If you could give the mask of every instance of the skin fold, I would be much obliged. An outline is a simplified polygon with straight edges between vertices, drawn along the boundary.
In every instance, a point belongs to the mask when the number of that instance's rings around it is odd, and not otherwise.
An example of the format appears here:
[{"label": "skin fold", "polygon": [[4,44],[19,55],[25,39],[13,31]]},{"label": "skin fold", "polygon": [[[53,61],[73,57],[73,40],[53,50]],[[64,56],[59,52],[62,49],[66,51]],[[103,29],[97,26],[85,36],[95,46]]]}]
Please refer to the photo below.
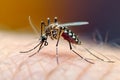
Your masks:
[{"label": "skin fold", "polygon": [[[120,72],[120,58],[119,49],[106,45],[99,45],[89,41],[85,40],[82,41],[82,38],[81,41],[84,42],[80,45],[73,45],[73,49],[77,52],[82,56],[95,63],[93,64],[89,63],[82,59],[71,51],[70,51],[68,42],[62,39],[60,39],[60,42],[58,47],[59,59],[59,64],[56,63],[56,49],[55,44],[56,46],[56,40],[54,40],[48,39],[48,46],[43,47],[40,51],[40,52],[35,55],[31,57],[28,57],[37,51],[39,49],[38,48],[28,53],[20,53],[20,51],[23,51],[28,50],[32,48],[39,42],[38,37],[36,40],[36,36],[32,34],[26,34],[2,32],[0,32],[0,80],[119,80],[120,78],[119,74]],[[102,56],[103,55],[107,57],[112,61],[114,61],[114,63],[105,62],[95,58],[95,57],[89,54],[84,48],[85,47],[91,51],[93,53],[106,61],[109,60]]]}]

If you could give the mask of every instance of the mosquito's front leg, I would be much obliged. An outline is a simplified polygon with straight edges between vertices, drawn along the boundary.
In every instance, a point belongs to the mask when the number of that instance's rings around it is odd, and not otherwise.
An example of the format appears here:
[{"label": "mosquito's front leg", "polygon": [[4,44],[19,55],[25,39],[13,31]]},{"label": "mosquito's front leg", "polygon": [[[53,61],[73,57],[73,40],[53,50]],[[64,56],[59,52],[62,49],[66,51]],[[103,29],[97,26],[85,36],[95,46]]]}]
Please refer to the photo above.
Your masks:
[{"label": "mosquito's front leg", "polygon": [[26,53],[30,52],[38,47],[41,43],[40,41],[39,44],[38,44],[33,48],[27,51],[22,51],[19,53]]},{"label": "mosquito's front leg", "polygon": [[41,42],[41,45],[40,45],[38,50],[36,50],[38,51],[28,57],[32,57],[33,56],[40,51],[44,42]]}]

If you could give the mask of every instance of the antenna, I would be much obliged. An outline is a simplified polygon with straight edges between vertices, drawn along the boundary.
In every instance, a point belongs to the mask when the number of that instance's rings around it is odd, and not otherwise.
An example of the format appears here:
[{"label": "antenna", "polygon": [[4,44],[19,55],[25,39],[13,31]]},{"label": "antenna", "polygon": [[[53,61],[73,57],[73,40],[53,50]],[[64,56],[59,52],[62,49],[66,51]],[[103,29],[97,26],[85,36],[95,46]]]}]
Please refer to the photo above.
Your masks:
[{"label": "antenna", "polygon": [[31,20],[31,19],[30,15],[28,18],[29,22],[30,25],[36,34],[39,35],[39,31],[38,30],[33,24]]}]

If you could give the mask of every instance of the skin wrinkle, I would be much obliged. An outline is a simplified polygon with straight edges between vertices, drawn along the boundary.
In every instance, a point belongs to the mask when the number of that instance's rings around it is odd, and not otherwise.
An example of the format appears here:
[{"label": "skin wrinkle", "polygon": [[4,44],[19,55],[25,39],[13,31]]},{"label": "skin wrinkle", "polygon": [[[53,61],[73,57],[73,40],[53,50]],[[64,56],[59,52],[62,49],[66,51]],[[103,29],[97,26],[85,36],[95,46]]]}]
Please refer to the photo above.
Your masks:
[{"label": "skin wrinkle", "polygon": [[17,65],[12,58],[10,58],[11,62],[15,65],[16,68],[17,66]]},{"label": "skin wrinkle", "polygon": [[38,61],[38,62],[43,70],[44,74],[47,74],[44,72],[47,72],[44,67],[40,61]]},{"label": "skin wrinkle", "polygon": [[59,66],[56,67],[49,72],[48,73],[46,76],[46,79],[44,80],[49,80],[52,75],[55,75],[53,74],[57,71],[58,67]]},{"label": "skin wrinkle", "polygon": [[2,77],[3,80],[5,80],[5,78],[3,76],[3,69],[2,71],[0,67],[0,73],[1,77],[0,78]]},{"label": "skin wrinkle", "polygon": [[[37,60],[32,62],[32,64],[29,63],[29,66],[37,64],[41,65],[40,66],[39,68],[38,66],[39,70],[41,67],[43,74],[45,74],[46,76],[47,70],[44,68],[46,67],[42,65],[42,58],[40,59],[38,58]],[[31,71],[32,72],[33,71],[32,67],[31,69],[30,67]],[[32,74],[32,75],[36,75],[34,74],[32,73]],[[34,80],[33,78],[32,80]],[[39,57],[39,56],[38,55],[38,57]],[[36,56],[36,58],[37,58],[37,57]],[[30,61],[31,61],[31,60],[30,59]]]},{"label": "skin wrinkle", "polygon": [[110,64],[110,66],[108,66],[107,70],[105,72],[101,77],[100,80],[105,80],[106,77],[108,77],[114,67],[113,68],[113,64]]},{"label": "skin wrinkle", "polygon": [[[15,66],[16,69],[17,67],[17,65],[11,57],[10,59]],[[10,79],[13,80],[13,77]],[[13,72],[12,73],[13,75]]]},{"label": "skin wrinkle", "polygon": [[[43,74],[45,74],[47,76],[47,75],[50,71],[53,70],[55,67],[54,65],[52,69],[50,68],[50,69],[46,69],[46,66],[45,65],[43,65],[43,63],[48,63],[48,64],[52,62],[43,62],[43,61],[40,61],[41,59],[38,58],[38,60],[35,63],[33,61],[32,64],[29,65],[33,65],[37,63],[43,66],[40,66],[39,68],[42,68],[43,71]],[[47,57],[48,55],[47,54],[46,55],[41,55],[42,58],[45,58],[42,60],[47,59]],[[37,58],[37,56],[39,56],[40,55],[34,56],[32,58],[36,57]],[[49,58],[52,59],[51,57],[48,58],[49,59]],[[50,60],[50,61],[53,61],[53,60]],[[57,64],[56,65],[57,66]],[[39,54],[39,53],[38,54]],[[46,55],[47,55],[47,56]],[[55,57],[54,57],[55,58]],[[51,64],[52,65],[52,64]],[[44,68],[44,69],[43,69]]]},{"label": "skin wrinkle", "polygon": [[[65,59],[62,63],[61,61],[59,65],[55,64],[58,65],[47,73],[49,74],[46,74],[46,80],[49,80],[51,76],[53,76],[57,70],[65,64],[66,64],[67,61],[65,60],[67,59],[66,58]],[[66,56],[65,55],[67,54],[63,54],[59,56],[59,58],[64,57],[62,58],[66,57]],[[67,60],[72,59],[70,58],[74,58],[70,55],[70,57],[68,54],[67,56],[69,59],[68,58]],[[62,78],[64,76],[65,77],[63,74]],[[44,54],[43,56],[45,57]],[[48,54],[48,56],[49,56],[49,55]],[[55,59],[55,56],[54,57]],[[64,79],[65,79],[65,78],[64,77]]]},{"label": "skin wrinkle", "polygon": [[29,75],[31,80],[35,80],[34,79],[32,76],[32,72],[29,65],[27,64],[29,63],[26,63],[27,69]]},{"label": "skin wrinkle", "polygon": [[[56,69],[58,66],[50,70],[50,71],[47,71],[49,73],[46,75],[47,76],[47,79],[46,80],[48,80],[50,77],[51,76],[55,74]],[[60,65],[62,65],[63,66],[66,62],[65,60],[63,61],[63,62],[60,63]],[[59,58],[61,58],[62,55],[64,57],[65,54],[61,55]],[[49,57],[49,55],[46,54],[44,57],[46,57],[46,55]],[[71,57],[72,58],[72,57],[67,55],[67,57]],[[55,58],[55,57],[54,57]],[[68,59],[69,60],[69,59]],[[65,62],[64,61],[65,61]]]},{"label": "skin wrinkle", "polygon": [[[72,56],[68,56],[67,54],[67,58],[63,57],[65,59],[60,63],[66,63],[66,62],[70,64],[73,64],[73,62],[71,62],[72,60],[76,58],[77,57]],[[66,55],[65,54],[65,56],[66,56]]]},{"label": "skin wrinkle", "polygon": [[12,71],[10,67],[7,67],[9,72],[10,72],[11,76],[13,72]]},{"label": "skin wrinkle", "polygon": [[[36,80],[34,76],[38,74],[37,73],[41,71],[37,70],[39,71],[37,72],[34,72],[33,66],[35,65],[39,62],[37,61],[36,63],[32,63],[32,64],[27,61],[26,64],[27,62],[25,70],[26,68],[27,70],[28,76],[25,76],[27,77],[23,79],[25,80],[29,79],[32,80]],[[38,67],[40,70],[41,67],[42,66]],[[35,67],[36,67],[37,66],[35,66]]]},{"label": "skin wrinkle", "polygon": [[[27,80],[25,79],[32,79],[30,78],[32,75],[36,75],[41,72],[40,71],[41,68],[42,70],[42,71],[46,80],[48,80],[54,76],[58,75],[58,71],[63,67],[69,64],[69,65],[74,66],[73,69],[77,69],[83,71],[79,73],[78,74],[75,70],[76,74],[71,74],[74,75],[69,77],[74,77],[76,75],[78,76],[75,79],[81,79],[84,75],[85,77],[87,72],[90,76],[90,73],[88,73],[89,69],[91,69],[91,65],[92,66],[94,66],[94,64],[90,64],[86,62],[85,61],[80,59],[78,56],[74,55],[71,51],[69,53],[69,48],[64,47],[67,45],[61,45],[61,43],[60,42],[59,51],[59,60],[60,64],[58,65],[57,65],[55,57],[55,46],[54,47],[51,45],[55,45],[53,43],[57,43],[55,42],[49,41],[49,43],[48,47],[44,47],[43,50],[39,51],[41,52],[36,54],[36,55],[26,59],[24,59],[25,57],[30,55],[32,52],[31,53],[21,54],[19,52],[21,50],[26,50],[27,47],[24,47],[26,43],[25,42],[29,43],[28,42],[28,41],[31,42],[30,38],[27,39],[27,37],[23,38],[21,38],[18,34],[16,38],[16,34],[15,37],[11,37],[10,39],[10,43],[8,45],[11,45],[15,47],[16,45],[12,44],[15,42],[12,40],[15,40],[16,44],[18,41],[18,45],[20,43],[19,47],[16,48],[10,48],[9,52],[12,52],[10,53],[9,53],[7,58],[9,58],[11,62],[10,61],[10,65],[15,65],[11,67],[15,69],[15,70],[16,71],[12,72],[12,76],[11,80],[17,80],[17,77],[25,77],[21,79]],[[65,75],[64,76],[64,72],[69,72],[69,66],[66,66],[62,72],[63,74],[58,77],[63,77],[63,80],[65,79],[69,79],[67,77],[69,76]],[[100,77],[105,76],[101,79],[106,79],[104,78],[109,77],[109,74],[110,74],[114,71],[110,71],[110,72],[108,75],[108,73],[111,68],[110,68],[105,71],[105,73]],[[30,66],[32,66],[38,63],[40,66],[39,68],[39,65],[37,70],[39,71],[38,73],[37,71],[33,72],[34,68]],[[24,68],[27,73],[29,74],[28,76],[24,75],[22,75],[23,72],[21,68],[23,68],[21,67],[25,66]],[[100,61],[101,66],[96,66],[95,70],[98,67],[103,67],[102,64],[103,63],[109,64],[110,63]],[[8,72],[2,70],[0,74],[2,76],[3,76],[2,73]],[[117,63],[111,63],[113,67],[116,66]],[[99,60],[95,61],[95,64],[99,64]],[[2,80],[9,79],[11,79],[6,77],[6,78]],[[82,69],[79,65],[82,65],[83,67]],[[97,74],[93,74],[97,76],[99,76]],[[56,79],[60,79],[57,77],[56,77]],[[7,47],[7,43],[6,45],[5,43],[6,47]],[[33,47],[32,45],[29,46]],[[78,75],[80,75],[80,78],[79,77]],[[14,50],[12,49],[15,49],[15,52]],[[17,49],[18,52],[16,52]],[[119,56],[120,55],[116,56],[119,57]],[[6,59],[3,60],[6,61]],[[94,68],[92,68],[93,69],[94,72]],[[40,76],[37,77],[40,78]],[[102,49],[100,52],[101,53]],[[24,36],[23,34],[22,36]],[[2,53],[1,55],[3,55]],[[6,67],[8,67],[7,65]],[[10,67],[9,69],[11,69]],[[11,46],[8,46],[9,47]],[[92,49],[92,46],[91,47]]]},{"label": "skin wrinkle", "polygon": [[92,64],[90,64],[86,65],[86,67],[82,70],[83,71],[79,73],[77,78],[75,79],[77,80],[81,80],[81,78],[86,74],[84,73],[88,73],[87,72],[92,66]]},{"label": "skin wrinkle", "polygon": [[[69,64],[65,63],[67,64],[62,64],[66,66],[61,66],[64,71],[64,75],[63,73],[65,80],[69,80],[70,78],[70,77],[68,77],[73,75],[76,70],[75,69],[76,66]],[[72,71],[74,68],[73,74],[71,75],[69,75],[73,72],[70,72],[72,68]],[[69,69],[67,69],[67,66],[69,66]],[[75,75],[73,76],[73,77],[77,76]],[[73,78],[71,77],[71,78],[72,80]],[[68,74],[68,72],[69,72],[69,73]]]},{"label": "skin wrinkle", "polygon": [[[70,79],[72,80],[74,79],[74,80],[77,80],[78,77],[79,76],[79,72],[82,72],[84,70],[84,68],[86,65],[90,63],[85,62],[85,66],[83,66],[82,64],[74,62],[74,60],[71,63],[73,62],[73,63],[76,63],[75,65],[72,65],[70,64],[69,65],[66,62],[67,66],[66,67],[64,67],[64,74],[67,79],[64,80],[69,80]],[[72,76],[73,75],[74,78],[72,78],[73,79],[69,78],[69,76]],[[75,76],[74,73],[78,73]],[[69,74],[72,73],[72,75]],[[69,67],[68,69],[67,66]],[[77,67],[76,65],[78,65]],[[72,71],[74,72],[72,73]],[[64,65],[66,65],[64,64]],[[71,69],[69,70],[69,69]],[[75,60],[76,61],[76,60]],[[87,63],[87,64],[86,63]],[[79,64],[79,65],[78,64]],[[61,66],[62,67],[62,66]],[[77,70],[77,71],[76,70]]]},{"label": "skin wrinkle", "polygon": [[[12,78],[9,76],[11,76],[13,72],[12,73],[11,67],[9,63],[5,63],[3,60],[3,63],[2,61],[0,65],[3,65],[4,67],[1,66],[0,69],[3,68],[4,68],[1,72],[0,70],[0,74],[2,74],[2,76],[5,75],[5,71],[6,71],[8,76],[10,77],[8,78]],[[4,80],[6,79],[6,77],[3,79],[1,80]]]},{"label": "skin wrinkle", "polygon": [[22,66],[23,66],[24,63],[25,65],[25,61],[22,62],[17,66],[15,71],[13,73],[12,79],[10,80],[14,80],[16,76],[20,71]]},{"label": "skin wrinkle", "polygon": [[77,67],[80,67],[79,64],[74,63],[74,62],[69,60],[68,64],[69,63],[71,65],[73,65]]},{"label": "skin wrinkle", "polygon": [[[44,69],[45,72],[48,72],[48,74],[46,74],[46,76],[47,77],[46,80],[49,80],[50,76],[54,75],[55,71],[57,71],[58,66],[50,71],[49,72]],[[70,56],[67,55],[67,59],[65,58],[65,60],[64,61],[61,61],[61,63],[59,64],[59,67],[60,65],[64,65],[67,61],[68,60],[74,57],[70,55]],[[63,57],[64,58],[66,56],[66,54],[62,54],[62,55],[61,54],[59,58]],[[49,55],[46,54],[49,57],[50,54]],[[46,57],[45,55],[42,56]],[[63,77],[63,76],[66,77],[64,75],[62,76]],[[56,57],[54,56],[54,58]],[[42,64],[41,64],[42,65]],[[43,66],[42,66],[43,67]]]}]

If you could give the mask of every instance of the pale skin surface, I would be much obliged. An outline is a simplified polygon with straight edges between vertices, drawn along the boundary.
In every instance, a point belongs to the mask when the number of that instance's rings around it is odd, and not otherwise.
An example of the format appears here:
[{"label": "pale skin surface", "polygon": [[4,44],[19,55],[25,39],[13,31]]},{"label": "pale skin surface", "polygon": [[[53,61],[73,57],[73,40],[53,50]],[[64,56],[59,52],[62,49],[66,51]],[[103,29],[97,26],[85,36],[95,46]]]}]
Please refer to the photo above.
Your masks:
[{"label": "pale skin surface", "polygon": [[[18,53],[21,51],[25,51],[32,48],[39,42],[38,39],[36,39],[34,35],[28,34],[20,34],[10,33],[0,32],[0,80],[120,80],[120,75],[119,77],[120,69],[120,63],[119,59],[120,57],[119,50],[108,46],[101,46],[94,44],[90,42],[86,42],[87,40],[85,41],[86,43],[83,42],[83,44],[78,46],[73,50],[75,50],[81,55],[85,57],[85,58],[88,57],[91,59],[95,59],[93,60],[89,60],[94,62],[94,64],[91,64],[85,61],[78,56],[73,53],[73,52],[69,50],[69,47],[67,42],[63,40],[60,40],[59,50],[59,65],[57,65],[56,60],[55,52],[56,50],[56,46],[55,48],[56,41],[48,40],[48,46],[44,47],[40,52],[35,55],[31,57],[27,57],[34,53],[37,49],[32,52],[28,53]],[[95,58],[85,51],[81,46],[87,46],[88,48],[89,49],[98,56],[106,60],[103,56],[98,55],[97,53],[92,50],[93,49],[96,51],[101,53],[110,58],[110,60],[114,61],[114,63],[110,63],[101,61]],[[79,47],[79,51],[78,49]]]}]

